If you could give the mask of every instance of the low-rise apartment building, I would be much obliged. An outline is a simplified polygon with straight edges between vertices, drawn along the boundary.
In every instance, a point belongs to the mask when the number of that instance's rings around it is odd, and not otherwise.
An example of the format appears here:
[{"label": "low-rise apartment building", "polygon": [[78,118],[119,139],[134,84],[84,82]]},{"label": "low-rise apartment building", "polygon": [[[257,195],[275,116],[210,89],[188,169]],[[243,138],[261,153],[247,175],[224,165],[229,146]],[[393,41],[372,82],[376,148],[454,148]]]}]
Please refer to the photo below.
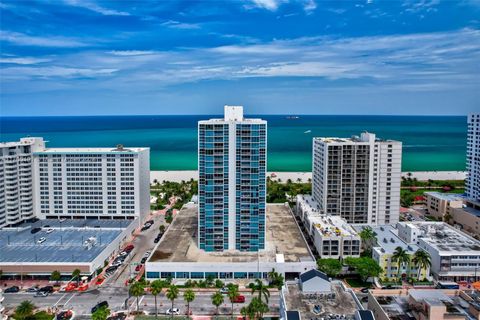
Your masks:
[{"label": "low-rise apartment building", "polygon": [[335,258],[356,257],[360,257],[360,247],[361,241],[360,237],[354,229],[342,218],[338,216],[332,216],[320,214],[315,202],[310,195],[298,195],[296,203],[296,214],[300,219],[308,236],[313,243],[318,254],[322,258]]},{"label": "low-rise apartment building", "polygon": [[[372,249],[372,258],[381,266],[384,271],[381,277],[387,280],[392,280],[400,278],[406,279],[410,277],[415,279],[419,278],[421,280],[429,277],[429,270],[422,268],[419,271],[417,266],[411,261],[409,263],[401,265],[399,270],[397,261],[393,257],[396,248],[399,247],[406,251],[410,256],[412,258],[416,251],[420,249],[415,243],[407,243],[398,236],[398,231],[394,226],[388,225],[382,226],[374,226],[372,228],[376,235],[376,243]],[[359,226],[355,228],[359,233],[366,226]]]},{"label": "low-rise apartment building", "polygon": [[467,201],[465,206],[457,208],[452,208],[451,213],[451,219],[450,221],[454,223],[455,227],[459,228],[464,231],[468,233],[478,239],[480,239],[480,204]]},{"label": "low-rise apartment building", "polygon": [[440,281],[477,281],[480,277],[480,257],[480,241],[445,223],[441,222],[401,222],[397,224],[399,238],[411,245],[415,244],[422,249],[428,252],[431,258],[431,271],[435,280]]},{"label": "low-rise apartment building", "polygon": [[426,205],[428,214],[435,218],[443,220],[446,215],[452,217],[452,208],[462,208],[463,204],[463,198],[458,194],[450,194],[438,192],[426,192],[424,194],[426,201]]}]

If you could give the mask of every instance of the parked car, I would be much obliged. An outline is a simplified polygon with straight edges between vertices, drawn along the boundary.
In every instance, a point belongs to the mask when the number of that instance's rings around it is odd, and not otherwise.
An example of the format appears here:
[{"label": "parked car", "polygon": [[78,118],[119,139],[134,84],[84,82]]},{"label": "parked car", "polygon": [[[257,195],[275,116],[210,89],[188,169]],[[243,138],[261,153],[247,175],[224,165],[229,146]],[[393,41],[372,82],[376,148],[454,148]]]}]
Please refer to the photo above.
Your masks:
[{"label": "parked car", "polygon": [[220,289],[220,293],[223,294],[227,294],[228,292],[228,288],[224,287]]},{"label": "parked car", "polygon": [[369,292],[369,288],[362,288],[360,291],[363,293],[368,293]]},{"label": "parked car", "polygon": [[151,251],[147,251],[144,253],[144,257],[149,257],[149,256],[151,253]]},{"label": "parked car", "polygon": [[37,286],[33,286],[33,287],[28,288],[26,291],[30,293],[34,293],[38,291],[38,287]]},{"label": "parked car", "polygon": [[74,314],[72,310],[67,310],[65,311],[61,311],[61,312],[57,314],[56,319],[59,320],[68,320],[73,318],[74,316]]},{"label": "parked car", "polygon": [[16,293],[20,291],[20,290],[18,286],[14,286],[10,287],[4,290],[4,293]]},{"label": "parked car", "polygon": [[54,291],[54,290],[53,286],[45,286],[41,288],[37,291],[49,292],[47,293],[53,293]]},{"label": "parked car", "polygon": [[125,256],[129,254],[129,252],[125,251],[123,251],[119,253],[119,256]]},{"label": "parked car", "polygon": [[34,297],[46,297],[50,294],[48,292],[44,291],[37,291],[34,295]]},{"label": "parked car", "polygon": [[34,234],[39,232],[40,230],[41,232],[41,228],[37,227],[33,228],[32,228],[30,232],[32,233],[30,234]]},{"label": "parked car", "polygon": [[123,261],[117,260],[116,260],[112,263],[111,267],[115,267],[117,268],[123,264]]},{"label": "parked car", "polygon": [[156,237],[153,242],[156,243],[158,243],[160,240],[160,238]]},{"label": "parked car", "polygon": [[53,232],[55,230],[52,228],[50,228],[46,230],[46,233],[49,234]]},{"label": "parked car", "polygon": [[110,273],[115,272],[118,268],[118,266],[112,266],[108,267],[105,271],[106,273]]},{"label": "parked car", "polygon": [[170,308],[172,309],[168,309],[166,312],[167,315],[179,315],[180,313],[179,309],[177,308]]},{"label": "parked car", "polygon": [[142,269],[143,265],[141,264],[140,264],[136,266],[135,271],[138,272]]},{"label": "parked car", "polygon": [[241,295],[237,296],[233,301],[235,303],[244,303],[245,301],[245,296]]},{"label": "parked car", "polygon": [[150,225],[146,225],[142,227],[141,230],[141,231],[145,231],[149,229],[150,227]]},{"label": "parked car", "polygon": [[142,264],[143,264],[147,261],[148,257],[143,257],[140,262]]},{"label": "parked car", "polygon": [[124,251],[129,252],[130,252],[134,249],[134,245],[132,244],[127,245],[124,249]]},{"label": "parked car", "polygon": [[103,301],[98,303],[91,309],[91,312],[92,314],[100,308],[104,307],[108,308],[109,305],[107,301]]},{"label": "parked car", "polygon": [[38,239],[37,242],[39,244],[41,244],[46,241],[46,238],[44,237],[42,237]]}]

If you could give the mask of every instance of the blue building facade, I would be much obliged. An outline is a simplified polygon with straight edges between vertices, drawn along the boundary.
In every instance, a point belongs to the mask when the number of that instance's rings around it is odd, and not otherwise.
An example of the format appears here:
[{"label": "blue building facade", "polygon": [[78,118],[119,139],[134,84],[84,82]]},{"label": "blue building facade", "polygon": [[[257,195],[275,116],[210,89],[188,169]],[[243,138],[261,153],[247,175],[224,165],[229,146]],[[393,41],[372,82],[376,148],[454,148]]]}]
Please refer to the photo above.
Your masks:
[{"label": "blue building facade", "polygon": [[258,119],[243,119],[243,107],[233,107],[225,106],[225,119],[213,119],[199,122],[198,129],[199,204],[198,215],[199,222],[198,233],[198,242],[199,248],[208,251],[222,251],[226,250],[255,251],[265,249],[266,179],[266,157],[267,141],[266,136],[267,126],[266,121]]}]

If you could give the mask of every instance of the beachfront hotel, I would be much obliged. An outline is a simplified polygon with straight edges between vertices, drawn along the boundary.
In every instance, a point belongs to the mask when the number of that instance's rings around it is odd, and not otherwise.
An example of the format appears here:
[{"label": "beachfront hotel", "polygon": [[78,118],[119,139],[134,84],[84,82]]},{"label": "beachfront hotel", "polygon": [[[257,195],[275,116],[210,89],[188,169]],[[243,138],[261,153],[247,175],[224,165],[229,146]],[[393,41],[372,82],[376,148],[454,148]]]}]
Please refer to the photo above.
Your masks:
[{"label": "beachfront hotel", "polygon": [[23,138],[16,142],[10,142],[0,143],[0,228],[5,226],[12,225],[34,218],[35,214],[33,204],[33,191],[32,187],[33,175],[32,171],[33,167],[32,156],[32,152],[43,149],[45,145],[42,138]]},{"label": "beachfront hotel", "polygon": [[468,198],[476,202],[480,202],[480,112],[475,114],[470,114],[468,117],[468,126],[467,149],[467,168],[466,193]]},{"label": "beachfront hotel", "polygon": [[224,106],[224,119],[212,119],[198,122],[198,157],[199,179],[198,240],[199,248],[208,251],[214,251],[235,250],[252,252],[265,249],[266,179],[267,122],[260,119],[248,119],[243,117],[243,106]]},{"label": "beachfront hotel", "polygon": [[149,148],[125,148],[120,145],[115,148],[47,148],[33,152],[34,166],[34,207],[38,218],[45,219],[70,218],[134,219],[139,217],[141,221],[150,211],[149,184]]},{"label": "beachfront hotel", "polygon": [[396,223],[399,219],[401,171],[402,143],[398,141],[377,139],[374,133],[363,132],[360,137],[356,136],[349,138],[313,138],[313,166],[312,170],[313,178],[312,192],[313,200],[311,204],[324,214],[342,216],[348,223],[381,225]]}]

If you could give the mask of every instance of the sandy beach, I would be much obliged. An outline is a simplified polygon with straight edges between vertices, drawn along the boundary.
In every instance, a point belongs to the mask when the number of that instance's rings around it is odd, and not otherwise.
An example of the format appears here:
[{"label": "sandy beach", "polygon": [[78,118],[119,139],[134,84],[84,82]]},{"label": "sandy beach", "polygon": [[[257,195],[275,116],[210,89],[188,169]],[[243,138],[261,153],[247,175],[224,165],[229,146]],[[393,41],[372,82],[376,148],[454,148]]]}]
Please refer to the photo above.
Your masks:
[{"label": "sandy beach", "polygon": [[[411,172],[411,178],[415,178],[421,181],[427,181],[428,179],[437,180],[464,180],[466,176],[466,172],[462,171],[419,171],[415,172]],[[198,179],[198,171],[194,170],[190,170],[188,171],[151,171],[150,176],[151,183],[155,180],[159,182],[166,181],[172,181],[179,182],[183,180]],[[284,181],[290,179],[294,182],[300,181],[305,182],[312,178],[312,172],[268,172],[268,176],[272,178],[272,179]],[[402,176],[407,177],[409,176],[409,172],[402,172]]]}]

